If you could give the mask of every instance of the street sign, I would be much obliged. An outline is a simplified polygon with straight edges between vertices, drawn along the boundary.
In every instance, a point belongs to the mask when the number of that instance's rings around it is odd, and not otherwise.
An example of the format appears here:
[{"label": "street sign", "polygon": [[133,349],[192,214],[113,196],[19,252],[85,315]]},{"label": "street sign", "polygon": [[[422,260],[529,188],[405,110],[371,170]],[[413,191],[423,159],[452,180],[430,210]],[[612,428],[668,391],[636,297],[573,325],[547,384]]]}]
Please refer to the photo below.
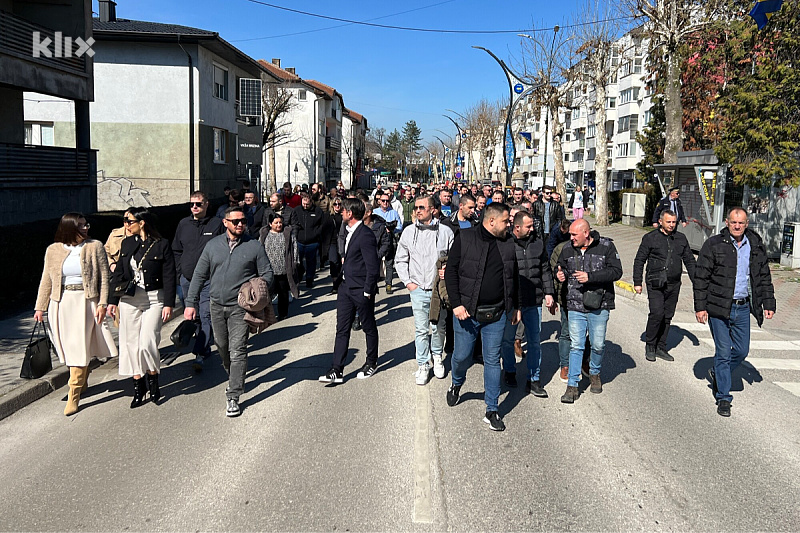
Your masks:
[{"label": "street sign", "polygon": [[524,90],[524,86],[520,83],[518,83],[514,85],[513,89],[516,94],[521,94]]},{"label": "street sign", "polygon": [[457,171],[455,175],[456,179],[461,179],[462,177],[462,173],[459,171]]}]

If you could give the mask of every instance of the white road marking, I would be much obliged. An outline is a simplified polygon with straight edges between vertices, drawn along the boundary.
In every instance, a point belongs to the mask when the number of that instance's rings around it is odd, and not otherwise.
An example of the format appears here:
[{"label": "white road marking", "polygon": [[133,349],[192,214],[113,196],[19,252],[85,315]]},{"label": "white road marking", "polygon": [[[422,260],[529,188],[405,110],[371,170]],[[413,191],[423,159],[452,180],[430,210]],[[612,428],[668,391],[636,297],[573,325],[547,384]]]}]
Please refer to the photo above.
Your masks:
[{"label": "white road marking", "polygon": [[785,389],[795,395],[800,397],[800,383],[796,382],[775,382],[775,384]]},{"label": "white road marking", "polygon": [[[785,351],[800,351],[800,342],[796,341],[785,341],[781,340],[771,341],[750,341],[750,350]],[[714,340],[710,338],[702,338],[701,341],[710,346],[715,347]]]},{"label": "white road marking", "polygon": [[431,415],[430,394],[427,387],[416,386],[414,452],[414,510],[413,523],[433,523],[433,516],[431,498],[431,479],[429,449],[429,419]]},{"label": "white road marking", "polygon": [[747,358],[745,361],[759,370],[769,369],[776,370],[800,370],[800,360],[796,359],[783,359],[761,358]]}]

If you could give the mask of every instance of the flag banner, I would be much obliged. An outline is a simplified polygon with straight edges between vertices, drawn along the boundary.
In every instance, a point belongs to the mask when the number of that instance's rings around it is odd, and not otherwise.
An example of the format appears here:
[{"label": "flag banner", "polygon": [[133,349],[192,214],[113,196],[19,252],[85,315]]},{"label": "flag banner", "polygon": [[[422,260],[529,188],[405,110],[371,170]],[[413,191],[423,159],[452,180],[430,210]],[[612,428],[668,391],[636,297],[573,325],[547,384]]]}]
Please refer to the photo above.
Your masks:
[{"label": "flag banner", "polygon": [[519,132],[519,136],[523,138],[527,149],[530,149],[532,144],[532,134],[529,132]]},{"label": "flag banner", "polygon": [[759,30],[763,29],[772,15],[780,10],[784,0],[758,0],[749,14],[757,24]]}]

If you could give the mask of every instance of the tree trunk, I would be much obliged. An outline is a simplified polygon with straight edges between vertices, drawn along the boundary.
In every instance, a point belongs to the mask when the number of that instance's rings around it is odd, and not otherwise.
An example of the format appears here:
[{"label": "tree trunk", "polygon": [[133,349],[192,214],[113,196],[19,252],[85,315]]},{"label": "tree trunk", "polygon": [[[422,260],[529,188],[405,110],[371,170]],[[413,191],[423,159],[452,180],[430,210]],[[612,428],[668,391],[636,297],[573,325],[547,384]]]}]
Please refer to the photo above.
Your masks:
[{"label": "tree trunk", "polygon": [[277,192],[276,167],[276,162],[275,151],[274,147],[269,147],[268,150],[269,177],[269,193],[272,194]]},{"label": "tree trunk", "polygon": [[[605,107],[606,97],[606,75],[594,80],[596,95],[595,106],[596,144],[595,167],[595,221],[598,226],[609,226],[608,211],[608,200],[607,169],[608,165],[607,148],[606,113]],[[600,53],[599,61],[601,66],[606,61],[606,57]],[[608,70],[601,67],[599,70],[605,73]]]},{"label": "tree trunk", "polygon": [[[554,105],[549,111],[551,115],[550,122],[552,129],[554,168],[555,182],[556,190],[565,202],[568,200],[566,193],[563,154],[562,141],[563,131],[564,127],[559,118],[558,109],[558,105]],[[545,137],[545,148],[548,141]],[[546,175],[543,180],[543,185],[546,180]]]},{"label": "tree trunk", "polygon": [[667,52],[667,78],[665,86],[664,104],[665,110],[666,125],[664,159],[665,164],[677,164],[677,153],[682,150],[682,109],[680,85],[680,71],[678,54],[674,52]]}]

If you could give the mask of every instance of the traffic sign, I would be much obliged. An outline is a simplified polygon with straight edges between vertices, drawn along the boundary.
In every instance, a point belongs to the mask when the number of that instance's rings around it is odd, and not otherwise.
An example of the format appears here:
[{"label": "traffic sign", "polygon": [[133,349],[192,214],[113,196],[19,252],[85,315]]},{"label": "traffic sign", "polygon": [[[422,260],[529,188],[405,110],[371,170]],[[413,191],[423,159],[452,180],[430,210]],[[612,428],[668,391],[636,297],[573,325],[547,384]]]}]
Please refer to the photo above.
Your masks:
[{"label": "traffic sign", "polygon": [[516,94],[521,94],[524,90],[524,86],[520,83],[518,83],[514,85],[513,89]]}]

